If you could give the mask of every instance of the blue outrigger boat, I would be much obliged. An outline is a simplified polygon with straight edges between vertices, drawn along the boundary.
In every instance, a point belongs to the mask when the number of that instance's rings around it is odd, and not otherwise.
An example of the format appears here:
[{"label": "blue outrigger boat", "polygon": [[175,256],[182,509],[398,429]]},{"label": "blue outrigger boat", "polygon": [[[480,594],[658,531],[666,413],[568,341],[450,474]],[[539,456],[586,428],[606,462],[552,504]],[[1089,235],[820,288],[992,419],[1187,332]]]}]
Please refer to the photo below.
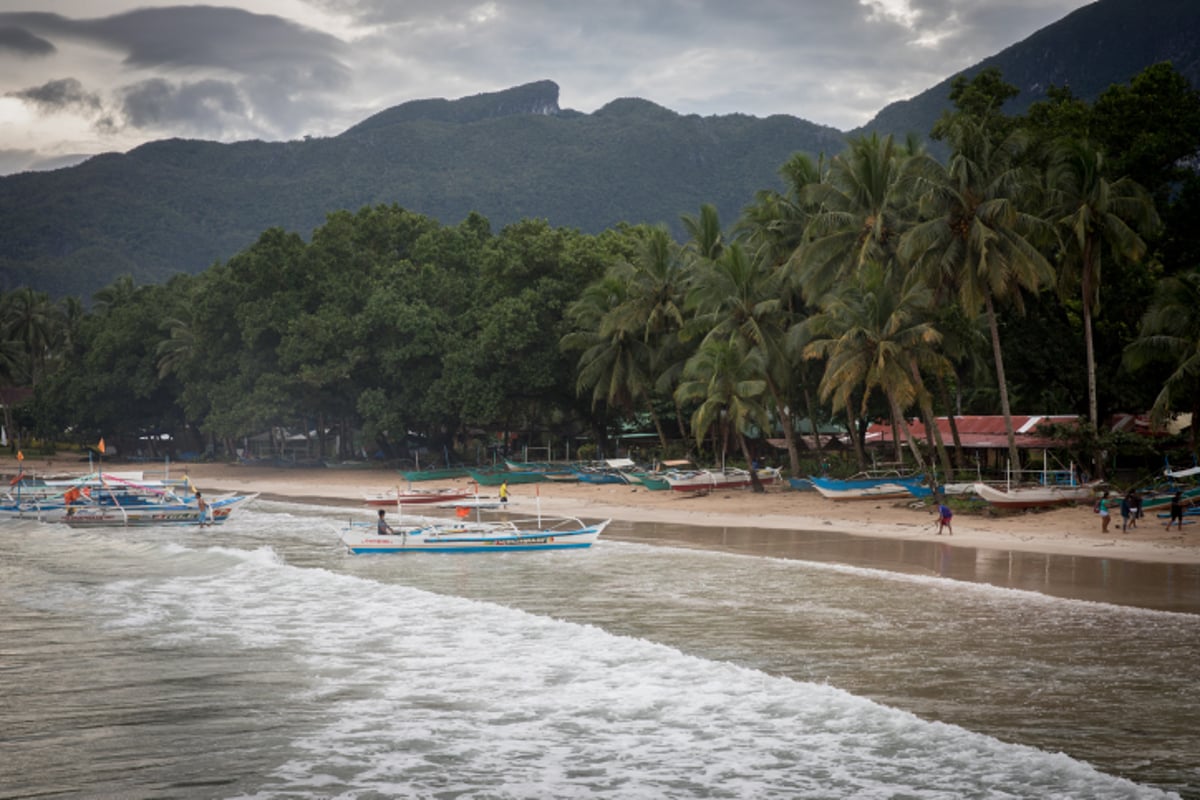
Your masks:
[{"label": "blue outrigger boat", "polygon": [[814,488],[824,497],[835,500],[865,500],[887,498],[917,497],[928,496],[932,491],[924,485],[924,475],[901,476],[897,474],[887,475],[878,475],[860,474],[847,479],[838,479],[823,477],[809,476]]}]

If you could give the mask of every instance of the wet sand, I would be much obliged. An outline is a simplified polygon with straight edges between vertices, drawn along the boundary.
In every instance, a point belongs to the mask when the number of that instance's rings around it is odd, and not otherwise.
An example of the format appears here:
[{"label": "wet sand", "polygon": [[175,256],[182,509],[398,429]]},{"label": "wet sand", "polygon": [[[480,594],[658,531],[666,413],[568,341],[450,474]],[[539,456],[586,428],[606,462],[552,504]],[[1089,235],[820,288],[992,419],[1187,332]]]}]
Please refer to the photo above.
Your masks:
[{"label": "wet sand", "polygon": [[[830,501],[817,494],[774,485],[761,495],[742,488],[699,495],[620,485],[543,483],[510,485],[510,514],[532,516],[537,513],[619,520],[606,535],[615,538],[718,549],[749,554],[808,559],[983,582],[1065,596],[1200,613],[1200,525],[1166,532],[1164,521],[1148,514],[1136,528],[1122,534],[1117,514],[1107,533],[1101,533],[1101,522],[1088,506],[1019,513],[955,515],[953,536],[937,536],[935,514],[920,501]],[[286,469],[235,464],[171,464],[170,477],[188,476],[200,489],[211,492],[255,492],[269,499],[352,507],[366,518],[375,513],[363,503],[364,496],[407,487],[402,476],[387,469]],[[25,470],[36,475],[84,471],[78,461],[26,460]],[[147,478],[163,477],[165,465],[114,464],[104,466],[112,471],[144,470]],[[421,488],[472,488],[466,478],[413,484]],[[496,498],[496,487],[479,487],[479,496]],[[407,506],[403,513],[423,513],[423,506]]]}]

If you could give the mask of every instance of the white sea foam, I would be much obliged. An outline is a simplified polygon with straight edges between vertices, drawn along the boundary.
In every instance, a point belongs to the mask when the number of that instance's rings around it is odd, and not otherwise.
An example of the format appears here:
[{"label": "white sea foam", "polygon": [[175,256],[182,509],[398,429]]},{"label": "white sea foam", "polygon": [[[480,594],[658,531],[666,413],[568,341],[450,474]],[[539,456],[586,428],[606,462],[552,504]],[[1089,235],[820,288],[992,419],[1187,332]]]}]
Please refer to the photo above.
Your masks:
[{"label": "white sea foam", "polygon": [[831,687],[769,676],[757,671],[686,655],[673,648],[487,603],[322,570],[291,567],[262,550],[241,554],[241,561],[216,574],[168,581],[151,593],[131,582],[110,587],[171,612],[143,618],[176,645],[181,637],[236,641],[238,649],[276,648],[314,678],[311,692],[326,701],[320,719],[293,741],[295,756],[280,766],[253,797],[395,796],[560,797],[992,797],[1130,798],[1166,796],[1106,775],[1067,757],[1008,744],[955,727],[928,722]]}]

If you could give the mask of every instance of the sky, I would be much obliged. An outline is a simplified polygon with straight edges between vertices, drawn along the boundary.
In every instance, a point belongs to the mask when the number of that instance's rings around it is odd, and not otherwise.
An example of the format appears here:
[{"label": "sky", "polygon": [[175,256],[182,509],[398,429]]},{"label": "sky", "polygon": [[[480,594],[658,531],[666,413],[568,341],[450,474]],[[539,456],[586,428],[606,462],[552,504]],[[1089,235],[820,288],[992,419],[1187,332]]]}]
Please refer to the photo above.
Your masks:
[{"label": "sky", "polygon": [[258,139],[273,141],[335,135],[374,113],[407,101],[433,97],[458,98],[548,79],[560,86],[559,106],[589,113],[620,97],[640,97],[682,114],[788,114],[845,131],[864,124],[888,103],[913,96],[1087,4],[1089,0],[236,0],[219,5],[195,5],[147,0],[0,0],[0,174],[78,161],[81,155],[128,150],[146,141],[175,137],[228,141]]}]

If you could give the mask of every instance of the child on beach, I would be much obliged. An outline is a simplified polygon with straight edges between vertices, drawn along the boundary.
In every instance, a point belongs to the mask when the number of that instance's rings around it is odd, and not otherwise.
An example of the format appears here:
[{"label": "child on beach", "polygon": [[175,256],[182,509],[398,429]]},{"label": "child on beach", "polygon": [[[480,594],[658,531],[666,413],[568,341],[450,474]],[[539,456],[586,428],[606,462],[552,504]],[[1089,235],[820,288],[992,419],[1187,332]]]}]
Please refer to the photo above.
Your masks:
[{"label": "child on beach", "polygon": [[953,516],[953,511],[943,502],[938,504],[938,528],[937,535],[941,535],[944,527],[949,535],[953,535],[951,520]]}]

